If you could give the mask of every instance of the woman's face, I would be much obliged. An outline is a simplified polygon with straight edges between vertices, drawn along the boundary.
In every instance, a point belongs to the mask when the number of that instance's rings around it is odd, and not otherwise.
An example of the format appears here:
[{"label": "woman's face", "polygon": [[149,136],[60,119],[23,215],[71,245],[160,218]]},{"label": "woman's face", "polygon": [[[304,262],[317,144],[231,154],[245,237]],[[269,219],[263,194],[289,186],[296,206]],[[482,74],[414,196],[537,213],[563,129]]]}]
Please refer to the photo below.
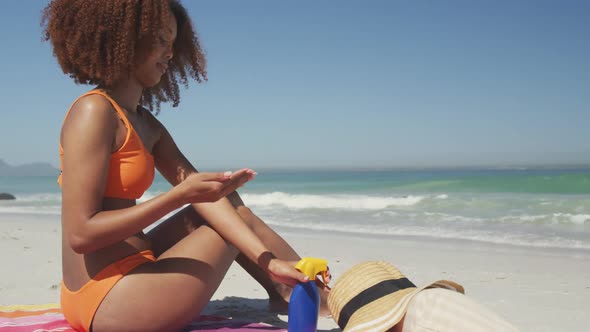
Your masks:
[{"label": "woman's face", "polygon": [[158,40],[154,47],[148,52],[140,52],[135,69],[135,77],[143,87],[150,87],[154,86],[160,82],[162,75],[164,75],[168,67],[169,60],[172,59],[173,53],[173,44],[177,35],[177,23],[174,15],[170,12],[168,25],[158,32],[157,36]]}]

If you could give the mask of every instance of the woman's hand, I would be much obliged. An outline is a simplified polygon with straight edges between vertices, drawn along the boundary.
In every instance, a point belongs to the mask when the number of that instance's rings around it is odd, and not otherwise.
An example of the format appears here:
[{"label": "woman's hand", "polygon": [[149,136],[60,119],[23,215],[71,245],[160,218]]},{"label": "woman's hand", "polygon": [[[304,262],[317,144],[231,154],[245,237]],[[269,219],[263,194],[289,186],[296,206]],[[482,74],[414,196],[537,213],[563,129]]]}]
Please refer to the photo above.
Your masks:
[{"label": "woman's hand", "polygon": [[189,175],[179,184],[174,188],[180,192],[182,202],[187,203],[214,202],[226,196],[245,184],[247,182],[253,179],[257,173],[250,169],[242,169],[235,172],[216,172],[194,173]]},{"label": "woman's hand", "polygon": [[267,271],[270,277],[273,281],[277,282],[294,287],[297,283],[302,282],[308,282],[309,278],[304,274],[295,268],[297,261],[291,262],[282,260],[275,258],[270,260],[267,267]]}]

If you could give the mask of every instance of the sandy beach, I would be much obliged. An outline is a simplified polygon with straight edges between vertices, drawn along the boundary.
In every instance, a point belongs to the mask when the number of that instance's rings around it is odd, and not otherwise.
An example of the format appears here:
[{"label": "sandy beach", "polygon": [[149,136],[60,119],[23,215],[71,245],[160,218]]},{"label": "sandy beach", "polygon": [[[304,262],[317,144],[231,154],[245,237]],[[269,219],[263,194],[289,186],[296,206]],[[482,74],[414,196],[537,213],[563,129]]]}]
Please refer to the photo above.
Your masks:
[{"label": "sandy beach", "polygon": [[[368,260],[383,260],[396,264],[417,286],[440,279],[449,279],[461,283],[469,296],[498,313],[523,331],[587,331],[590,321],[587,313],[590,307],[590,252],[583,250],[563,250],[486,244],[472,241],[442,240],[412,237],[385,237],[316,232],[308,233],[278,228],[279,232],[304,256],[315,256],[327,259],[335,279],[354,264]],[[59,301],[59,286],[61,278],[60,247],[60,224],[58,215],[0,214],[0,250],[2,254],[2,275],[0,279],[0,305],[55,303]],[[265,291],[235,263],[204,312],[286,327],[287,315],[267,313]],[[331,318],[321,318],[319,325],[320,331],[340,331]]]}]

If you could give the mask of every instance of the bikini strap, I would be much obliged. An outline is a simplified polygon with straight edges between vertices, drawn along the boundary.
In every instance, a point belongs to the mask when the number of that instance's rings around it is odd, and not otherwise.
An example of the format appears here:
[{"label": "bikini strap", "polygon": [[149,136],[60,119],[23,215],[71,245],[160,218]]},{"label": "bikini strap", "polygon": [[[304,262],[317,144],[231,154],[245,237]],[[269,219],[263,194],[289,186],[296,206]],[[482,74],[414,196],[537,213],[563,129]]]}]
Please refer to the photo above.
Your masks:
[{"label": "bikini strap", "polygon": [[78,97],[74,101],[70,106],[64,117],[63,123],[65,121],[70,112],[73,107],[80,99],[89,95],[98,94],[106,98],[114,108],[117,113],[118,113],[119,117],[123,120],[127,127],[131,126],[127,118],[127,117],[117,102],[113,99],[104,91],[100,89],[94,89],[89,91],[88,91]]},{"label": "bikini strap", "polygon": [[[128,141],[131,134],[133,128],[129,121],[127,117],[117,102],[113,99],[104,91],[100,89],[93,89],[81,95],[77,98],[74,101],[70,106],[63,119],[62,126],[65,122],[74,105],[82,98],[89,95],[98,94],[106,98],[110,103],[113,107],[117,113],[119,117],[124,123],[127,129],[127,133],[124,145]],[[60,151],[64,151],[61,144],[61,138],[59,142]]]}]

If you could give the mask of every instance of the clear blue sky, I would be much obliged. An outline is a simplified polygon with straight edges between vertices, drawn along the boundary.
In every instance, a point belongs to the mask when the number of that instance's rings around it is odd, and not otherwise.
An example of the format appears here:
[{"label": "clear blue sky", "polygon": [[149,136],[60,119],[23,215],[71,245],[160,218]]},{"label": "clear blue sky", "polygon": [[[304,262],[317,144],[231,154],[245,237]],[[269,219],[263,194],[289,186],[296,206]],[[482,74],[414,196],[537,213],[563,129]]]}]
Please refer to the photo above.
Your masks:
[{"label": "clear blue sky", "polygon": [[[179,109],[164,105],[159,118],[170,130],[184,153],[199,167],[350,167],[557,164],[590,163],[590,1],[291,1],[185,1],[208,56],[209,81],[184,91]],[[64,113],[72,100],[90,87],[75,85],[59,68],[48,44],[41,41],[40,13],[47,1],[3,1],[0,16],[1,61],[0,158],[13,165],[41,160],[58,166],[58,136]]]}]

